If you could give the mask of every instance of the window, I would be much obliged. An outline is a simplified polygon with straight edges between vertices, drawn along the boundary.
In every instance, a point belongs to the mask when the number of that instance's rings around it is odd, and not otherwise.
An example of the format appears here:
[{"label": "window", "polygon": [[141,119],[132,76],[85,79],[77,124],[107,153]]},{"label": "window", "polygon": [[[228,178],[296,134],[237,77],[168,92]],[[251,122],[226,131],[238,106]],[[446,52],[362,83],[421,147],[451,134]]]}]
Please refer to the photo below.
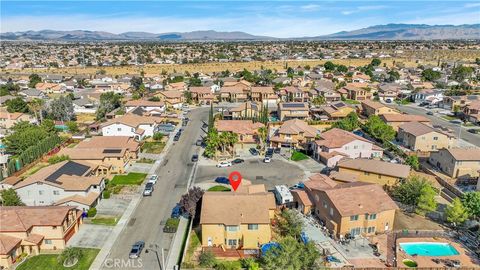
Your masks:
[{"label": "window", "polygon": [[122,130],[119,126],[119,128],[117,128],[117,131],[121,131]]},{"label": "window", "polygon": [[376,214],[370,214],[369,216],[368,214],[368,219],[371,220],[375,220],[377,218]]},{"label": "window", "polygon": [[59,191],[53,191],[53,195],[59,195]]},{"label": "window", "polygon": [[350,231],[350,234],[354,236],[357,235],[359,235],[361,232],[361,228],[357,227],[356,228],[352,228]]},{"label": "window", "polygon": [[330,208],[330,216],[333,217],[334,213],[333,208]]},{"label": "window", "polygon": [[381,179],[382,177],[382,175],[378,175],[378,178]]},{"label": "window", "polygon": [[368,176],[369,174],[369,172],[364,172],[364,175]]},{"label": "window", "polygon": [[43,195],[43,190],[39,190],[38,193],[39,191],[39,195]]},{"label": "window", "polygon": [[433,137],[433,140],[438,140],[438,137]]},{"label": "window", "polygon": [[367,232],[368,233],[375,233],[375,227],[368,227]]},{"label": "window", "polygon": [[231,246],[236,246],[237,244],[237,239],[228,239],[228,245]]},{"label": "window", "polygon": [[354,149],[358,149],[358,146],[356,145],[355,144]]},{"label": "window", "polygon": [[233,232],[238,231],[238,226],[227,226],[227,231]]},{"label": "window", "polygon": [[248,224],[248,230],[258,230],[258,224]]},{"label": "window", "polygon": [[326,201],[323,201],[323,205],[325,209],[326,208],[327,210],[328,206],[328,205]]},{"label": "window", "polygon": [[350,216],[350,221],[357,221],[359,219],[359,215],[354,215]]},{"label": "window", "polygon": [[48,239],[43,240],[45,241],[45,244],[52,244],[52,240]]},{"label": "window", "polygon": [[57,229],[57,226],[53,226],[52,229]]}]

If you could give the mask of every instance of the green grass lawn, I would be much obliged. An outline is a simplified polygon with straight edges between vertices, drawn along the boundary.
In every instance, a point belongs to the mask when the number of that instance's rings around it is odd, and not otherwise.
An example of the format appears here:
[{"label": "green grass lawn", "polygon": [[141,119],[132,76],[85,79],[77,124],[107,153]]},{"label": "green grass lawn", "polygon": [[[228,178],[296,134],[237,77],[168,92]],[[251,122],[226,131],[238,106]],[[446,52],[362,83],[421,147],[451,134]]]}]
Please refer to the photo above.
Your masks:
[{"label": "green grass lawn", "polygon": [[151,164],[155,163],[155,160],[147,158],[142,158],[138,160],[137,163],[142,163]]},{"label": "green grass lawn", "polygon": [[120,218],[112,217],[96,217],[91,220],[92,224],[100,225],[115,226],[117,223],[119,219]]},{"label": "green grass lawn", "polygon": [[215,186],[214,186],[208,189],[208,191],[231,191],[231,189],[227,187],[219,185]]},{"label": "green grass lawn", "polygon": [[185,262],[190,262],[193,260],[193,256],[195,251],[201,244],[199,236],[196,231],[196,229],[192,229],[191,233],[190,234],[189,245],[188,245],[185,257]]},{"label": "green grass lawn", "polygon": [[291,160],[294,161],[299,161],[303,160],[308,159],[308,156],[300,152],[296,151],[294,151],[291,157]]},{"label": "green grass lawn", "polygon": [[101,249],[82,248],[78,248],[83,251],[83,256],[75,266],[67,268],[63,267],[63,263],[59,263],[57,260],[58,254],[44,254],[32,257],[28,259],[15,269],[20,270],[46,270],[44,269],[53,270],[89,270],[90,266],[100,250]]},{"label": "green grass lawn", "polygon": [[457,118],[452,116],[444,115],[440,117],[448,121],[455,120],[459,119]]},{"label": "green grass lawn", "polygon": [[110,181],[112,185],[140,185],[144,180],[147,175],[148,174],[140,173],[134,173],[132,172],[126,175],[115,175],[111,181]]},{"label": "green grass lawn", "polygon": [[155,142],[151,141],[153,142],[145,142],[142,147],[142,151],[143,153],[160,154],[163,150],[165,146],[165,143],[163,142]]},{"label": "green grass lawn", "polygon": [[346,104],[360,104],[360,102],[355,100],[347,99],[344,101]]}]

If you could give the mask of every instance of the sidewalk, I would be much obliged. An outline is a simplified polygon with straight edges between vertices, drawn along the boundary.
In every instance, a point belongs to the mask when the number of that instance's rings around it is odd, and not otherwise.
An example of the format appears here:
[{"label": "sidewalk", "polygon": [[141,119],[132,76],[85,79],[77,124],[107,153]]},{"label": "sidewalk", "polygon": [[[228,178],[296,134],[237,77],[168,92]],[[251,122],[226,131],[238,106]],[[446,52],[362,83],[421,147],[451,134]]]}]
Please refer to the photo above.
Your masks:
[{"label": "sidewalk", "polygon": [[[189,220],[183,217],[180,217],[180,222],[169,250],[166,263],[166,270],[174,269],[174,266],[177,265],[178,260],[181,255],[180,253],[182,248],[184,237],[185,234],[189,235],[189,231],[186,231],[189,223]],[[187,248],[186,245],[185,248]]]},{"label": "sidewalk", "polygon": [[[138,205],[142,198],[141,194],[136,194],[132,199],[127,208],[123,214],[121,218],[111,233],[92,264],[90,268],[94,270],[101,269],[105,260],[108,256],[119,235],[124,229],[130,218],[132,214],[136,209]],[[164,149],[158,160],[153,165],[148,174],[155,174],[155,171],[159,168],[168,152],[173,144],[173,136],[170,136]],[[175,131],[178,131],[178,126]]]}]

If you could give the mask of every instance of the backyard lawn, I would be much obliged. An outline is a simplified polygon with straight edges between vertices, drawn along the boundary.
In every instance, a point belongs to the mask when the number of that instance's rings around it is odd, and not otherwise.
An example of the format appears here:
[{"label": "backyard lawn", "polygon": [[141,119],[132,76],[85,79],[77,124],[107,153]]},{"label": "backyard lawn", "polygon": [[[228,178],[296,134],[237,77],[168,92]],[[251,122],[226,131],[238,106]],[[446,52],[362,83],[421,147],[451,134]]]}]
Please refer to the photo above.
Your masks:
[{"label": "backyard lawn", "polygon": [[198,234],[199,230],[198,227],[196,230],[195,228],[191,230],[189,242],[185,255],[184,262],[186,262],[188,264],[194,264],[195,259],[194,256],[195,250],[201,245],[200,238]]},{"label": "backyard lawn", "polygon": [[79,261],[75,266],[67,268],[63,267],[63,263],[59,263],[57,259],[58,254],[44,254],[32,257],[28,259],[16,268],[18,270],[43,270],[47,269],[52,270],[89,270],[90,266],[100,250],[100,249],[83,248],[79,248],[82,252],[83,255]]},{"label": "backyard lawn", "polygon": [[231,189],[227,187],[219,185],[215,186],[214,186],[208,189],[208,191],[230,191]]},{"label": "backyard lawn", "polygon": [[149,142],[145,142],[142,147],[142,153],[159,154],[162,152],[165,146],[165,143],[163,142],[156,142],[153,141]]},{"label": "backyard lawn", "polygon": [[303,160],[308,159],[308,156],[300,152],[296,151],[294,151],[291,157],[291,160],[295,161],[299,161]]},{"label": "backyard lawn", "polygon": [[129,174],[125,175],[115,175],[111,181],[109,182],[113,185],[140,185],[144,180],[147,175],[148,174],[140,173],[136,173],[130,172]]}]

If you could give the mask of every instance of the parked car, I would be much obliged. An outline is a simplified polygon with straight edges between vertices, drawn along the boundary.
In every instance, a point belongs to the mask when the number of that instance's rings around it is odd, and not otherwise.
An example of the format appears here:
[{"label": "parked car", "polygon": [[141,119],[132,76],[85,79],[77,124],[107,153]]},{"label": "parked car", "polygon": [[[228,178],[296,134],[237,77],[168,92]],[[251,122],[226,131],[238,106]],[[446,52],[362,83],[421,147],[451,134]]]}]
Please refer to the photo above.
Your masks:
[{"label": "parked car", "polygon": [[225,184],[230,184],[230,182],[228,178],[226,177],[217,177],[215,180],[216,183]]},{"label": "parked car", "polygon": [[215,166],[219,168],[227,167],[231,167],[232,165],[233,164],[229,161],[223,161],[219,163]]},{"label": "parked car", "polygon": [[154,188],[153,183],[150,183],[150,182],[146,184],[143,194],[143,196],[151,196],[154,190]]},{"label": "parked car", "polygon": [[258,155],[258,151],[254,148],[250,148],[249,151],[251,154],[255,156]]},{"label": "parked car", "polygon": [[268,148],[266,152],[266,156],[271,157],[272,157],[274,152],[273,148]]},{"label": "parked car", "polygon": [[139,257],[145,245],[145,242],[143,241],[137,241],[137,242],[133,244],[131,250],[129,254],[129,258],[132,259],[140,258]]},{"label": "parked car", "polygon": [[463,121],[462,121],[458,119],[453,119],[455,120],[451,120],[450,123],[457,124],[463,124]]},{"label": "parked car", "polygon": [[180,137],[179,135],[175,135],[173,141],[176,141],[174,142],[179,141]]},{"label": "parked car", "polygon": [[279,154],[281,153],[281,148],[277,147],[279,148],[275,148],[274,151],[274,153]]},{"label": "parked car", "polygon": [[263,161],[265,163],[270,163],[272,159],[270,158],[272,157],[266,156],[265,157]]},{"label": "parked car", "polygon": [[156,175],[151,175],[150,178],[149,178],[147,183],[157,184],[156,183],[158,179],[158,176]]},{"label": "parked car", "polygon": [[434,113],[430,111],[425,114],[429,115],[434,115]]},{"label": "parked car", "polygon": [[196,142],[196,146],[201,146],[203,141],[202,139],[198,139]]},{"label": "parked car", "polygon": [[239,158],[238,158],[234,160],[233,159],[232,164],[239,164],[244,162],[244,160]]},{"label": "parked car", "polygon": [[179,203],[177,203],[175,207],[172,210],[171,214],[171,218],[179,218],[181,214],[181,207]]},{"label": "parked car", "polygon": [[193,162],[197,162],[199,158],[198,154],[193,154],[191,160]]},{"label": "parked car", "polygon": [[480,129],[468,129],[467,131],[470,133],[475,134],[479,134],[480,133]]}]

